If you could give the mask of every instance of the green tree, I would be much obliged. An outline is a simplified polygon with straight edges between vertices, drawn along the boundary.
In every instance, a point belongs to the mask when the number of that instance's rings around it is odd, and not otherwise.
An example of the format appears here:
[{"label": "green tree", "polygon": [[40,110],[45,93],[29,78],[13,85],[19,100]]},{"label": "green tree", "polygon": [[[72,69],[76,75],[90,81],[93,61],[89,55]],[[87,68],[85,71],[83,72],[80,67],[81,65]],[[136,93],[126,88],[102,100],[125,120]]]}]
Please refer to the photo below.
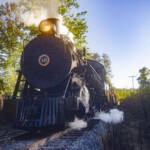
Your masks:
[{"label": "green tree", "polygon": [[88,27],[87,28],[87,23],[85,17],[85,16],[87,13],[87,11],[77,12],[78,13],[72,12],[72,9],[76,9],[80,7],[78,3],[77,4],[77,0],[60,0],[61,4],[59,8],[58,7],[58,11],[63,17],[64,21],[64,25],[68,28],[71,33],[73,33],[74,37],[75,44],[77,48],[82,50],[83,49],[85,48],[87,43],[86,40],[86,35]]},{"label": "green tree", "polygon": [[15,70],[17,70],[19,65],[18,66],[19,62],[20,54],[22,50],[22,40],[24,35],[23,28],[23,24],[21,23],[20,22],[16,11],[18,7],[16,4],[17,3],[5,3],[4,5],[0,5],[0,76],[1,84],[0,93],[3,94],[10,94],[13,92],[14,86],[16,79],[16,74]]},{"label": "green tree", "polygon": [[139,76],[137,79],[140,86],[140,88],[145,88],[150,86],[150,82],[149,78],[150,74],[150,71],[147,67],[143,67],[143,68],[139,70],[140,75]]},{"label": "green tree", "polygon": [[28,27],[25,26],[21,19],[20,8],[20,4],[18,3],[12,2],[14,3],[6,3],[2,5],[0,5],[0,85],[1,83],[0,90],[0,94],[7,95],[12,95],[15,85],[17,79],[17,75],[16,71],[20,69],[20,57],[27,37],[33,38],[38,32],[39,34],[38,29],[32,26]]}]

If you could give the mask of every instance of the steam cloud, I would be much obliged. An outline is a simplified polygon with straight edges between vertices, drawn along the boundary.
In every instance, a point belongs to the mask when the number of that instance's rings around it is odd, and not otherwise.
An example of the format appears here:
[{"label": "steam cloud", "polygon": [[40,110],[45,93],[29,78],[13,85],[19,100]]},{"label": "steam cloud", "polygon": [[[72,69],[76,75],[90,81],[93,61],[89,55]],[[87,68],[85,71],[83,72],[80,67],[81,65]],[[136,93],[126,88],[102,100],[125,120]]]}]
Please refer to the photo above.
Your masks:
[{"label": "steam cloud", "polygon": [[86,122],[83,120],[81,120],[76,117],[74,121],[69,123],[69,127],[73,129],[80,130],[87,127],[87,122]]},{"label": "steam cloud", "polygon": [[39,0],[39,1],[35,3],[36,4],[32,6],[32,9],[30,13],[24,13],[22,17],[23,22],[28,26],[33,25],[38,26],[41,21],[47,18],[59,18],[59,13],[58,15],[57,9],[59,5],[59,0]]},{"label": "steam cloud", "polygon": [[29,26],[33,25],[38,26],[42,20],[44,20],[48,18],[58,18],[60,21],[60,34],[67,35],[73,43],[73,34],[68,31],[67,26],[66,28],[63,24],[63,20],[62,16],[60,16],[58,12],[57,11],[57,10],[59,6],[59,0],[38,0],[40,1],[35,1],[35,5],[31,7],[33,8],[32,9],[30,13],[29,12],[27,13],[23,13],[22,18],[22,19],[25,24],[25,25]]},{"label": "steam cloud", "polygon": [[103,111],[99,112],[96,113],[94,119],[100,119],[107,123],[112,123],[116,124],[122,122],[124,118],[124,112],[117,109],[112,109],[107,113]]}]

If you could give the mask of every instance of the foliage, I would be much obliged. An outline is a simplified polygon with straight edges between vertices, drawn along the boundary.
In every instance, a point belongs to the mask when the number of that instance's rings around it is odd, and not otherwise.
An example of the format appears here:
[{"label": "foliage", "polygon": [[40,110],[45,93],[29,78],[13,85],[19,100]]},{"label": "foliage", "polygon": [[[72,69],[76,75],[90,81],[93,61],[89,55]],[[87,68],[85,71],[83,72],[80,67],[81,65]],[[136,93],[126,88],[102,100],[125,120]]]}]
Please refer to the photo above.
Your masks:
[{"label": "foliage", "polygon": [[115,93],[119,102],[119,103],[124,101],[127,100],[136,100],[141,99],[142,96],[142,99],[147,99],[147,101],[150,97],[150,80],[149,78],[150,74],[150,70],[148,68],[144,67],[143,68],[139,70],[140,75],[139,75],[138,79],[137,79],[140,85],[140,88],[138,89],[115,89]]},{"label": "foliage", "polygon": [[85,16],[87,13],[87,11],[77,12],[78,13],[72,12],[73,7],[74,8],[78,8],[80,7],[78,3],[77,4],[77,0],[60,0],[61,4],[62,5],[58,8],[58,12],[63,16],[64,21],[64,25],[68,28],[71,33],[73,33],[74,37],[75,44],[78,49],[84,49],[82,48],[86,47],[86,36],[87,30],[88,26],[87,28],[87,23],[85,17]]},{"label": "foliage", "polygon": [[131,97],[131,95],[138,93],[138,90],[134,89],[135,90],[131,89],[115,89],[115,94],[117,98],[119,104],[123,101],[129,97]]},{"label": "foliage", "polygon": [[142,88],[138,89],[115,89],[115,94],[117,97],[118,102],[119,104],[127,100],[136,100],[140,99],[143,100],[141,99],[149,100],[150,98],[150,88]]},{"label": "foliage", "polygon": [[19,65],[19,62],[20,54],[22,50],[22,40],[24,36],[23,28],[23,24],[19,22],[19,18],[17,13],[16,11],[18,7],[16,3],[5,3],[5,4],[0,6],[0,63],[0,79],[2,86],[1,84],[0,93],[3,94],[10,95],[13,91],[15,82],[17,77],[16,74],[15,70],[17,70]]},{"label": "foliage", "polygon": [[139,70],[140,75],[139,76],[137,79],[139,83],[140,87],[141,88],[145,88],[150,86],[150,78],[149,80],[150,74],[150,70],[148,68],[144,67],[143,68]]}]

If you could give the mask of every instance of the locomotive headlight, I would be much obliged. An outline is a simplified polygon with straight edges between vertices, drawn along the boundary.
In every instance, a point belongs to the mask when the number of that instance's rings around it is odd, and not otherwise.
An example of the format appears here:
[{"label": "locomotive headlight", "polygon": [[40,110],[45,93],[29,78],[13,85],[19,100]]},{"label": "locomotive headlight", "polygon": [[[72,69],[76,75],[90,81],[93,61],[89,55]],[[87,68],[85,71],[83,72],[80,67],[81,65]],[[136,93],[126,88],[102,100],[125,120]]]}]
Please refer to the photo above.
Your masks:
[{"label": "locomotive headlight", "polygon": [[45,20],[41,22],[39,28],[42,33],[51,33],[53,30],[53,26],[51,22],[47,20]]}]

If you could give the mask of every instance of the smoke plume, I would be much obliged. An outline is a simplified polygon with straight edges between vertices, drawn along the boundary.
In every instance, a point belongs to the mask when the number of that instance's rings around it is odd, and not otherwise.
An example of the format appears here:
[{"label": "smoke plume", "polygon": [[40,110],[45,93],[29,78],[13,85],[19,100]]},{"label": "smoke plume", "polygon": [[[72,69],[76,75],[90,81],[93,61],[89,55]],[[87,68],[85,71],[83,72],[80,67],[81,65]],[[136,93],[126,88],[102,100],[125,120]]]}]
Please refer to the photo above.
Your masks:
[{"label": "smoke plume", "polygon": [[69,123],[69,127],[76,130],[80,130],[87,127],[87,122],[86,122],[83,120],[81,120],[76,117],[74,121]]},{"label": "smoke plume", "polygon": [[103,111],[97,112],[95,115],[94,119],[100,119],[107,123],[112,123],[116,124],[122,122],[124,118],[124,112],[117,109],[112,109],[107,113]]},{"label": "smoke plume", "polygon": [[34,4],[33,2],[33,6],[30,6],[31,11],[27,13],[23,13],[22,19],[24,23],[28,26],[33,25],[38,26],[41,21],[48,18],[59,18],[59,15],[57,11],[59,4],[59,0],[40,0],[37,3],[37,0]]},{"label": "smoke plume", "polygon": [[67,35],[73,43],[73,35],[72,33],[68,31],[67,26],[66,28],[63,24],[63,20],[62,16],[60,16],[57,10],[58,10],[59,4],[59,0],[41,0],[33,2],[32,6],[30,6],[31,11],[29,12],[23,13],[22,18],[22,19],[25,24],[25,25],[30,26],[32,25],[39,26],[39,25],[41,21],[46,19],[49,18],[56,18],[60,20],[60,34]]}]

